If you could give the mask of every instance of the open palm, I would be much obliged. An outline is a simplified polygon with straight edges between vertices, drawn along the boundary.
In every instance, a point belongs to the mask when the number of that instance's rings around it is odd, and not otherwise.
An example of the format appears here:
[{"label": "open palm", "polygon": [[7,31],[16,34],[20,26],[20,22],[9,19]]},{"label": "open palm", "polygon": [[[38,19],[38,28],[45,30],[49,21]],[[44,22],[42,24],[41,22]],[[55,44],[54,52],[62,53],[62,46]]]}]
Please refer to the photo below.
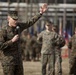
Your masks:
[{"label": "open palm", "polygon": [[40,9],[40,13],[44,13],[47,9],[47,4],[46,3],[42,5]]}]

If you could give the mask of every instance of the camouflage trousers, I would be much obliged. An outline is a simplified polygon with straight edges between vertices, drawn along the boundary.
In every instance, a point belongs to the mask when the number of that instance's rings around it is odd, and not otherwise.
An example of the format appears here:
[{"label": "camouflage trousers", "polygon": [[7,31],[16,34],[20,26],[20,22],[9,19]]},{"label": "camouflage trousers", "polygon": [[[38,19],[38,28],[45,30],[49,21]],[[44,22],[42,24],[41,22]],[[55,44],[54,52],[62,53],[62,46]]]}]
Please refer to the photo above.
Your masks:
[{"label": "camouflage trousers", "polygon": [[56,51],[55,58],[57,59],[55,60],[57,63],[57,75],[62,75],[62,62],[61,51]]},{"label": "camouflage trousers", "polygon": [[2,65],[4,75],[24,75],[23,72],[23,68],[22,64],[18,65]]},{"label": "camouflage trousers", "polygon": [[[54,56],[56,55],[52,54],[41,54],[41,58],[42,68],[42,75],[46,75],[46,73],[47,72],[47,74],[50,75],[54,75],[54,73],[55,67],[54,69],[55,65],[55,63],[54,59],[55,61]],[[46,72],[47,64],[48,66],[48,67],[47,71]]]},{"label": "camouflage trousers", "polygon": [[69,75],[76,75],[76,57],[70,57],[70,62],[69,60],[70,65],[70,68]]}]

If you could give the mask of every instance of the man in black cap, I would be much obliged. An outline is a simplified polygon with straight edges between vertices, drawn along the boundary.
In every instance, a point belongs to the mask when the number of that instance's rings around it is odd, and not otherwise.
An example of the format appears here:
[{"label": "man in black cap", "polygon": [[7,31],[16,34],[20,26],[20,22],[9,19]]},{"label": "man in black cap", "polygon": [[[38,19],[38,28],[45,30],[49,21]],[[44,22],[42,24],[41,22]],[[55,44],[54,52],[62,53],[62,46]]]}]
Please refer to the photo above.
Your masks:
[{"label": "man in black cap", "polygon": [[40,13],[36,16],[31,19],[32,20],[25,22],[27,23],[19,23],[18,20],[18,12],[16,11],[10,11],[8,14],[7,21],[8,19],[8,25],[4,27],[0,30],[0,44],[1,58],[2,56],[1,61],[3,69],[3,71],[4,75],[24,75],[23,72],[23,67],[21,55],[21,51],[19,47],[20,47],[19,44],[19,37],[21,32],[25,29],[33,25],[42,15],[47,9],[47,4],[44,4],[40,9]]},{"label": "man in black cap", "polygon": [[42,31],[38,36],[37,40],[40,40],[40,42],[42,38],[42,43],[41,56],[42,70],[42,75],[46,75],[46,71],[47,65],[48,63],[48,73],[47,71],[48,75],[54,75],[54,66],[55,66],[54,62],[54,58],[55,52],[54,54],[55,50],[54,52],[55,48],[56,44],[57,46],[57,42],[59,39],[58,34],[52,31],[52,26],[53,26],[52,22],[48,21],[47,21],[45,25],[46,30]]},{"label": "man in black cap", "polygon": [[9,11],[8,14],[10,16],[15,20],[18,20],[18,13],[15,9],[15,11]]}]

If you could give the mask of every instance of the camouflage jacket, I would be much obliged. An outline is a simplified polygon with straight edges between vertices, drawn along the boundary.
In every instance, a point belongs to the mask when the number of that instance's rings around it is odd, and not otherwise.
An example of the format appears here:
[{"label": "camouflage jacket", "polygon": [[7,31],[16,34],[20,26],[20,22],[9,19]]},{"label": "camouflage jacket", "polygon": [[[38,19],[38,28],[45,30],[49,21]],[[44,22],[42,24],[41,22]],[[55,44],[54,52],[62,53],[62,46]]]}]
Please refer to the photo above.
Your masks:
[{"label": "camouflage jacket", "polygon": [[41,53],[44,54],[52,54],[56,45],[57,45],[57,43],[59,40],[58,34],[54,32],[50,31],[52,32],[48,32],[45,30],[43,31],[39,34],[37,40],[38,38],[38,40],[42,38],[42,48]]},{"label": "camouflage jacket", "polygon": [[[18,64],[20,60],[21,56],[21,51],[18,49],[20,49],[19,46],[19,40],[16,42],[12,43],[11,39],[16,35],[15,30],[16,30],[15,26],[14,28],[7,25],[8,26],[3,27],[0,31],[0,46],[1,56],[3,63],[9,63],[9,65],[12,60],[13,65],[15,63]],[[35,16],[30,20],[25,23],[17,23],[17,26],[19,26],[19,34],[25,29],[31,26],[40,18],[42,14],[37,14],[39,15]],[[17,60],[18,58],[18,62]],[[6,62],[6,60],[7,60],[7,61]],[[16,62],[14,62],[14,61],[15,61]]]},{"label": "camouflage jacket", "polygon": [[59,40],[58,49],[59,49],[65,45],[65,40],[60,34],[59,36]]},{"label": "camouflage jacket", "polygon": [[73,35],[69,42],[68,47],[69,48],[71,49],[71,56],[75,56],[76,58],[76,35]]}]

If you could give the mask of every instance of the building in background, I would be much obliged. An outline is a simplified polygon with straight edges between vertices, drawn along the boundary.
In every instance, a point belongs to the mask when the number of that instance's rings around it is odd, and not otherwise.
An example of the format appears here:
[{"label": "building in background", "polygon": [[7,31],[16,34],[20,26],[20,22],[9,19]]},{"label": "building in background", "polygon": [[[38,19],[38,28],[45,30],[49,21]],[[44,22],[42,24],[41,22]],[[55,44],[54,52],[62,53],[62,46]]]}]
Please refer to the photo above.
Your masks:
[{"label": "building in background", "polygon": [[[40,32],[45,29],[44,24],[45,26],[45,20],[47,20],[47,19],[55,23],[53,24],[56,25],[59,27],[59,33],[60,31],[61,30],[59,26],[61,26],[62,30],[62,35],[63,33],[64,37],[66,32],[69,37],[69,35],[70,34],[72,35],[74,31],[74,27],[76,26],[76,13],[75,15],[76,11],[76,0],[0,0],[0,27],[1,29],[2,25],[6,25],[7,22],[6,19],[7,12],[10,10],[14,10],[14,9],[19,11],[19,16],[20,16],[19,20],[24,22],[31,18],[31,17],[39,11],[39,7],[44,3],[47,3],[49,5],[48,8],[47,12],[43,14],[43,16],[39,21],[35,23],[37,25],[33,25],[35,26],[29,28],[29,30],[28,28],[29,32],[33,34],[35,31]],[[72,31],[69,26],[69,25],[73,25],[70,27],[72,27]],[[69,33],[68,35],[68,31]]]}]

